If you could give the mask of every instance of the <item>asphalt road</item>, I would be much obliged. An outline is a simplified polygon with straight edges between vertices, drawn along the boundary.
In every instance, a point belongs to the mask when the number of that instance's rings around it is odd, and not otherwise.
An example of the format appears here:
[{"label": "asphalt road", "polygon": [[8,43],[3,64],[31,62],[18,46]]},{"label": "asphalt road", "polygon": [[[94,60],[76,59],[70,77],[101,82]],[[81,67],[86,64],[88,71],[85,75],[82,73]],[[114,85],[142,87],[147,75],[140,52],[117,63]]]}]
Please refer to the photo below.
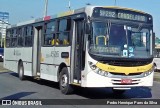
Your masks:
[{"label": "asphalt road", "polygon": [[3,66],[3,62],[0,62],[0,66],[2,67]]},{"label": "asphalt road", "polygon": [[[160,99],[160,83],[158,82],[154,82],[154,86],[151,89],[143,87],[139,88],[134,88],[125,92],[122,96],[113,94],[111,89],[107,88],[95,88],[97,89],[81,88],[77,87],[75,93],[71,95],[63,95],[60,91],[58,87],[58,84],[56,83],[44,80],[35,80],[29,77],[26,78],[28,79],[24,81],[20,81],[18,78],[17,74],[13,72],[1,72],[0,75],[0,99],[138,99],[136,98],[145,99]],[[107,106],[102,105],[98,106],[92,105],[93,106],[87,105],[89,106],[79,105],[67,105],[63,106],[48,106],[46,107],[58,108],[56,107],[77,108],[94,108],[101,107],[105,108],[108,107],[113,108],[116,106],[112,106],[106,105]],[[151,108],[151,106],[150,105],[146,106],[128,106],[120,105],[122,106],[117,106],[115,107],[129,108],[127,107],[134,108]],[[159,106],[152,106],[152,108],[159,108]],[[34,108],[36,107],[34,106],[33,106]]]}]

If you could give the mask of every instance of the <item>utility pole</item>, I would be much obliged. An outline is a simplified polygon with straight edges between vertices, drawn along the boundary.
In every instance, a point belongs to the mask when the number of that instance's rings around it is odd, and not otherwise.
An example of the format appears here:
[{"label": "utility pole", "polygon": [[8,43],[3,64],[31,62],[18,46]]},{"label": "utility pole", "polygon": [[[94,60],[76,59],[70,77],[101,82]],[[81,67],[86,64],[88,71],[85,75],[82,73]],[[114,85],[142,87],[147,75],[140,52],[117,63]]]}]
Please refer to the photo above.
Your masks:
[{"label": "utility pole", "polygon": [[68,4],[67,9],[68,7],[70,12],[71,10],[71,4],[70,0],[68,2]]},{"label": "utility pole", "polygon": [[45,8],[44,13],[44,17],[47,16],[47,12],[48,4],[48,0],[45,0]]},{"label": "utility pole", "polygon": [[115,0],[114,6],[115,5],[116,7],[117,3],[117,0]]}]

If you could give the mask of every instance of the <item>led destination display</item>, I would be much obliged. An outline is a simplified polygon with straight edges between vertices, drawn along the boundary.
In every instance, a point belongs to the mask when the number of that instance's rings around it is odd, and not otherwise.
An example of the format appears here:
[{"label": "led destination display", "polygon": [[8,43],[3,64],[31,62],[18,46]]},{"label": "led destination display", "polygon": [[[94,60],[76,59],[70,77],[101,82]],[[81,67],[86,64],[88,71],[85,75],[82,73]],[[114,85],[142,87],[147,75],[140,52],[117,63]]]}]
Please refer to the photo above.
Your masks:
[{"label": "led destination display", "polygon": [[134,21],[147,22],[152,19],[148,14],[144,14],[139,12],[132,11],[119,9],[114,9],[100,8],[95,8],[93,12],[93,17],[105,17],[112,18],[125,19]]}]

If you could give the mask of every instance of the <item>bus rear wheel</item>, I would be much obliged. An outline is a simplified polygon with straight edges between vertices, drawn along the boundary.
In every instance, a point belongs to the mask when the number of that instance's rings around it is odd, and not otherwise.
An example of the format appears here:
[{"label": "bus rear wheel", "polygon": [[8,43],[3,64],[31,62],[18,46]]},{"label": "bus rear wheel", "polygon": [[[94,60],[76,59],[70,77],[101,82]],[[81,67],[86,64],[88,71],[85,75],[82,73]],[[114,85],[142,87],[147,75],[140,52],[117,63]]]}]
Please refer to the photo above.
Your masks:
[{"label": "bus rear wheel", "polygon": [[19,62],[18,68],[18,72],[19,78],[20,80],[24,80],[25,79],[24,76],[24,69],[22,61],[20,64]]},{"label": "bus rear wheel", "polygon": [[60,73],[59,80],[59,85],[60,89],[63,94],[71,94],[73,92],[73,88],[72,85],[69,84],[69,77],[68,70],[65,66]]}]

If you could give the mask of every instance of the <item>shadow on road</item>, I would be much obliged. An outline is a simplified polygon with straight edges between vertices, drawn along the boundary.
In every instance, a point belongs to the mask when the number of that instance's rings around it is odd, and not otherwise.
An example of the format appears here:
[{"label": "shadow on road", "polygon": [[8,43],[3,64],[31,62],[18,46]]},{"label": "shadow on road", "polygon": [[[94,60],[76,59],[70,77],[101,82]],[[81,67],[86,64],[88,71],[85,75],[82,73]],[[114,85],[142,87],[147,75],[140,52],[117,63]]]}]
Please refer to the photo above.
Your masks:
[{"label": "shadow on road", "polygon": [[151,98],[152,96],[151,91],[152,90],[146,87],[138,87],[140,88],[136,87],[138,88],[132,88],[132,89],[127,91],[123,94],[115,94],[113,93],[111,88],[78,88],[76,92],[75,90],[75,94],[91,99],[124,99],[139,98]]},{"label": "shadow on road", "polygon": [[[30,81],[34,83],[36,83],[42,85],[48,86],[54,88],[59,89],[59,87],[58,83],[46,80],[40,79],[42,80],[37,80],[32,77],[26,76],[25,75],[25,80]],[[18,78],[18,74],[16,73],[8,73],[11,75]]]},{"label": "shadow on road", "polygon": [[36,93],[37,92],[22,92],[18,93],[5,97],[2,98],[2,100],[9,99],[19,99],[26,96]]},{"label": "shadow on road", "polygon": [[[127,90],[124,94],[120,95],[121,94],[115,94],[113,93],[111,88],[85,88],[79,87],[75,87],[74,86],[75,90],[74,94],[83,97],[90,99],[123,99],[140,98],[151,98],[152,96],[151,89],[146,87],[140,87],[132,88],[131,90]],[[39,84],[42,85],[44,85],[50,87],[52,87],[54,89],[59,89],[58,83],[52,82],[53,81],[41,80],[36,80],[31,77],[30,77],[25,78],[29,81],[33,81],[31,82]],[[19,76],[15,73],[10,73],[10,75],[17,77]]]}]

